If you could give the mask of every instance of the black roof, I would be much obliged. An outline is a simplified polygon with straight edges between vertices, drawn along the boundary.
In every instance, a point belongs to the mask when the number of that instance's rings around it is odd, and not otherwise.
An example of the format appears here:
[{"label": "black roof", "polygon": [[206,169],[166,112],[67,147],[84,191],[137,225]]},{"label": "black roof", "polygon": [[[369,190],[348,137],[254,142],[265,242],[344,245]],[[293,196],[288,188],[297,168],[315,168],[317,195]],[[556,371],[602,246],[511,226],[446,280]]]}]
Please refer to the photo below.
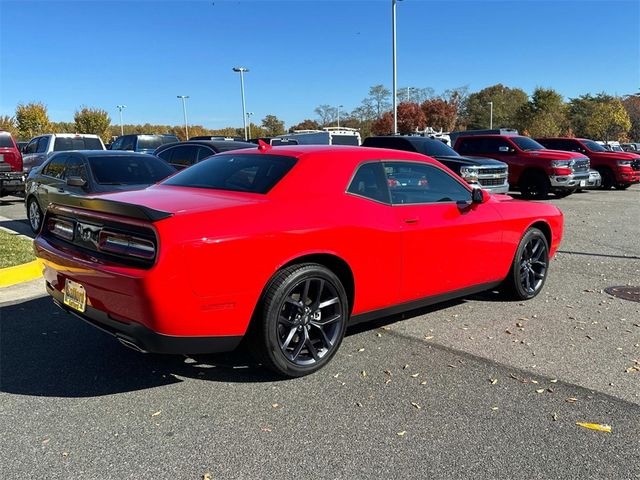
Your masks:
[{"label": "black roof", "polygon": [[120,150],[64,150],[60,151],[57,151],[51,156],[63,154],[78,154],[84,157],[93,156],[131,156],[146,157],[150,157],[157,158],[150,154],[142,153]]},{"label": "black roof", "polygon": [[190,141],[175,142],[162,145],[156,149],[154,153],[159,153],[171,147],[179,145],[195,145],[208,146],[217,152],[221,149],[228,150],[250,148],[256,148],[256,145],[252,143],[240,141],[226,140],[188,140]]}]

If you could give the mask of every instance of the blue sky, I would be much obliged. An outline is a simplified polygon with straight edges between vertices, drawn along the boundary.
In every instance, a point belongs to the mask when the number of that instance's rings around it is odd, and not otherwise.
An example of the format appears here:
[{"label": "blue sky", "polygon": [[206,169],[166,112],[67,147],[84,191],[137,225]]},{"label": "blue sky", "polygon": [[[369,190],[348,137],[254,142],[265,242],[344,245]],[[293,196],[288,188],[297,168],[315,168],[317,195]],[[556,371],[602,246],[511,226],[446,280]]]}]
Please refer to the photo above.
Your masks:
[{"label": "blue sky", "polygon": [[[391,87],[391,1],[223,1],[41,2],[0,0],[0,114],[12,115],[18,102],[44,101],[52,121],[72,121],[74,111],[82,104],[106,109],[117,124],[116,104],[126,104],[124,123],[181,124],[182,110],[176,95],[188,95],[189,122],[212,128],[242,125],[239,77],[230,69],[241,64],[251,70],[246,75],[247,110],[258,120],[273,113],[290,125],[314,116],[313,110],[319,104],[344,105],[344,111],[356,107],[375,83]],[[640,90],[640,1],[437,1],[405,0],[398,3],[398,86],[434,87],[436,92],[467,84],[472,92],[499,82],[531,92],[536,86],[553,87],[567,97],[602,91],[622,95]]]}]

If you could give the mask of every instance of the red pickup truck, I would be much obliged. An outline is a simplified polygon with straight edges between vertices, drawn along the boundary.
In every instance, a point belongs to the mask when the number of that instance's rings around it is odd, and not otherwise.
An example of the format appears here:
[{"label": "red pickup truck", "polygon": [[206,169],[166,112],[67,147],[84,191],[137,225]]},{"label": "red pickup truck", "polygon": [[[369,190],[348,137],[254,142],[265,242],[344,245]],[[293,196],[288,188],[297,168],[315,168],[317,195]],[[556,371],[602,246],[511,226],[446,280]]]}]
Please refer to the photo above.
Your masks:
[{"label": "red pickup truck", "polygon": [[545,199],[550,191],[561,197],[566,196],[576,191],[589,177],[589,158],[580,153],[555,150],[549,150],[529,137],[512,134],[501,135],[491,134],[475,134],[471,132],[460,132],[455,139],[454,149],[462,155],[474,155],[494,158],[508,164],[509,168],[509,174],[508,181],[512,188],[521,192],[524,199]]},{"label": "red pickup truck", "polygon": [[535,139],[547,148],[576,152],[586,155],[590,160],[591,167],[600,173],[602,180],[601,188],[608,190],[612,187],[623,190],[635,183],[640,182],[640,155],[630,152],[616,152],[606,150],[603,146],[592,140],[580,138],[539,138]]},{"label": "red pickup truck", "polygon": [[9,132],[4,131],[0,131],[0,197],[8,195],[19,194],[24,193],[23,164],[22,156],[14,140]]}]

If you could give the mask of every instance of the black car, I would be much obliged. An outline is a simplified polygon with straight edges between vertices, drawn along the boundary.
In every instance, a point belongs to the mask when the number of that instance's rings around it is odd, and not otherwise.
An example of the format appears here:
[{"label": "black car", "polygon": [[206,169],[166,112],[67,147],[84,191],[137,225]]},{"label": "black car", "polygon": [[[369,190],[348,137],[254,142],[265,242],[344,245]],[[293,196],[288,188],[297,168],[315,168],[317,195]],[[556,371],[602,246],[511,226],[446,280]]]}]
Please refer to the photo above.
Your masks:
[{"label": "black car", "polygon": [[25,186],[25,204],[31,229],[36,233],[40,231],[44,212],[54,196],[65,195],[83,195],[116,191],[141,189],[156,183],[174,173],[176,169],[157,157],[151,155],[129,152],[102,150],[90,150],[86,151],[72,151],[55,153],[40,166],[33,168],[28,175]]},{"label": "black car", "polygon": [[190,140],[185,142],[181,142],[160,146],[154,153],[154,155],[161,158],[173,166],[178,169],[183,169],[217,153],[240,149],[257,148],[255,144],[251,143],[231,140],[218,140],[214,141],[200,140]]},{"label": "black car", "polygon": [[362,145],[368,147],[384,148],[416,152],[429,156],[436,159],[459,175],[470,184],[476,185],[493,193],[507,193],[509,189],[508,178],[508,166],[501,161],[480,157],[462,156],[440,140],[418,136],[378,136],[366,138]]}]

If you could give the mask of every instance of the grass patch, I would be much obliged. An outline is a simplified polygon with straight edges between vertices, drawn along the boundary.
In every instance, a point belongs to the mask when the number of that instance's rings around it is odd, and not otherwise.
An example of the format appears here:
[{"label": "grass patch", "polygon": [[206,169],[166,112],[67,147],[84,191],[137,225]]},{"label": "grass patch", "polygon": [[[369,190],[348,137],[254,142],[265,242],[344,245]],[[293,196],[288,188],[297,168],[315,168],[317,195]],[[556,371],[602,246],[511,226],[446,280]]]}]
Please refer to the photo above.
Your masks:
[{"label": "grass patch", "polygon": [[29,262],[35,260],[33,249],[32,241],[4,231],[0,229],[0,268],[3,268],[17,265]]}]

